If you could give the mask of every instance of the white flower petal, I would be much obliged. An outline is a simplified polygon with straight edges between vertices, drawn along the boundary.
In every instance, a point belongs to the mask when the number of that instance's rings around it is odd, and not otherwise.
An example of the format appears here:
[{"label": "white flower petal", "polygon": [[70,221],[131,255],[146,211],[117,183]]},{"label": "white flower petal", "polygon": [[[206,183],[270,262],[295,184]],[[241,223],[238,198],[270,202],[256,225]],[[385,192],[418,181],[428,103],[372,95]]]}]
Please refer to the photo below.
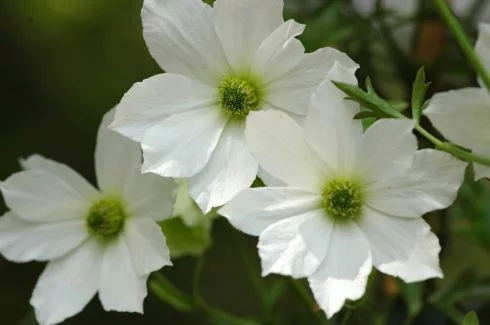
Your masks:
[{"label": "white flower petal", "polygon": [[256,177],[258,166],[256,161],[250,152],[244,138],[244,127],[233,124],[229,124],[225,128],[215,149],[208,163],[201,172],[189,179],[189,193],[206,215],[213,207],[217,207],[226,203],[230,200],[237,194],[251,185]]},{"label": "white flower petal", "polygon": [[283,219],[302,214],[318,208],[321,199],[319,195],[313,194],[299,189],[289,188],[281,188],[265,187],[263,188],[257,188],[247,189],[239,194],[227,204],[219,210],[219,214],[227,218],[234,227],[248,234],[257,236],[269,226]]},{"label": "white flower petal", "polygon": [[136,272],[125,236],[120,236],[107,244],[102,264],[99,283],[99,297],[103,307],[107,311],[134,312],[143,313],[143,301],[147,294],[146,282],[148,275],[139,276]]},{"label": "white flower petal", "polygon": [[[212,8],[200,0],[145,0],[143,6],[141,14],[143,23],[143,34],[150,52],[159,65],[167,72],[181,74],[212,84],[216,81],[216,77],[224,72],[227,68],[227,62],[220,42],[214,29]],[[229,29],[230,25],[224,27]]]},{"label": "white flower petal", "polygon": [[171,115],[191,110],[209,107],[213,105],[216,101],[216,89],[193,80],[184,76],[170,73],[165,73],[154,76],[134,84],[130,90],[125,94],[116,108],[114,119],[109,127],[114,130],[135,141],[141,142],[147,130],[154,126],[164,119]]},{"label": "white flower petal", "polygon": [[191,111],[173,115],[149,130],[142,141],[144,160],[142,168],[143,172],[150,172],[169,177],[191,177],[198,173],[208,162],[217,144],[221,134],[227,121],[222,117],[217,109],[209,108]]},{"label": "white flower petal", "polygon": [[135,218],[127,221],[124,233],[126,243],[130,254],[134,269],[139,276],[146,276],[155,271],[167,265],[171,265],[169,250],[165,242],[165,238],[159,225],[153,221],[146,219],[141,219]]},{"label": "white flower petal", "polygon": [[333,67],[336,62],[353,73],[357,70],[358,65],[354,62],[345,54],[332,48],[324,48],[311,53],[304,54],[301,62],[292,69],[277,78],[267,85],[267,95],[265,99],[270,106],[300,115],[306,115],[311,96],[325,78],[328,71]]},{"label": "white flower petal", "polygon": [[44,171],[36,170],[30,170],[14,174],[0,185],[4,198],[8,207],[20,217],[28,221],[35,222],[47,222],[82,218],[89,208],[90,202],[81,194],[71,187],[62,179]]},{"label": "white flower petal", "polygon": [[435,127],[448,139],[457,144],[471,149],[480,148],[490,148],[490,132],[488,132],[488,126],[490,123],[490,96],[485,89],[473,88],[467,88],[436,94],[431,100],[429,105],[424,113],[430,120]]},{"label": "white flower petal", "polygon": [[342,172],[343,169],[350,171],[353,169],[355,162],[362,135],[362,126],[360,121],[353,119],[354,115],[359,112],[359,105],[355,102],[346,100],[345,95],[333,85],[332,81],[339,81],[353,84],[357,84],[354,73],[335,62],[333,67],[329,72],[325,80],[321,83],[316,92],[312,96],[305,122],[305,134],[306,140],[311,147],[322,157],[326,164],[337,172]]},{"label": "white flower petal", "polygon": [[326,257],[314,276],[317,279],[325,279],[332,278],[339,279],[354,280],[358,277],[360,268],[371,259],[368,242],[365,236],[355,223],[343,225],[335,224],[329,235],[324,233],[324,237],[319,237],[315,245],[325,245],[327,250]]},{"label": "white flower petal", "polygon": [[95,165],[97,180],[99,187],[102,191],[119,193],[125,189],[128,174],[134,173],[137,168],[141,165],[141,150],[138,144],[126,138],[107,127],[112,120],[114,115],[114,110],[111,110],[104,115],[98,131],[95,155]]},{"label": "white flower petal", "polygon": [[251,150],[261,167],[267,171],[270,175],[283,181],[290,185],[306,189],[315,192],[320,190],[324,176],[328,169],[325,165],[313,150],[309,148],[304,138],[304,131],[292,118],[285,114],[277,111],[270,110],[250,113],[248,117],[245,134],[247,142]]},{"label": "white flower petal", "polygon": [[48,263],[46,268],[39,278],[31,298],[30,303],[34,307],[37,320],[44,325],[56,324],[82,311],[82,310],[96,294],[97,290],[100,273],[101,259],[103,253],[99,243],[95,240],[89,240],[80,247],[64,257]]},{"label": "white flower petal", "polygon": [[[327,278],[319,277],[315,274],[309,277],[308,280],[310,287],[319,306],[326,314],[329,319],[342,308],[346,300],[355,300],[359,299],[364,295],[369,275],[372,268],[372,264],[369,258],[360,268],[357,275],[354,279],[338,279],[330,277]],[[322,270],[320,266],[318,273],[322,273]]]},{"label": "white flower petal", "polygon": [[411,282],[420,281],[435,277],[442,278],[442,273],[439,266],[439,256],[440,246],[437,237],[430,231],[430,227],[422,218],[414,219],[401,218],[385,215],[375,210],[367,208],[364,218],[358,223],[368,239],[372,254],[374,265],[381,271],[387,274],[399,277],[407,282]]},{"label": "white flower petal", "polygon": [[454,202],[459,188],[463,182],[465,169],[467,164],[446,153],[430,149],[425,149],[417,152],[414,157],[410,169],[403,172],[397,177],[389,178],[370,185],[367,190],[369,194],[367,204],[371,207],[389,215],[412,218],[419,217],[424,214],[431,211],[446,208]]},{"label": "white flower petal", "polygon": [[233,69],[237,72],[247,69],[260,45],[283,21],[282,15],[283,7],[283,1],[279,0],[219,0],[214,3],[213,12],[213,18],[216,32],[220,39],[227,59]]},{"label": "white flower petal", "polygon": [[388,177],[392,177],[396,174],[409,169],[413,157],[417,149],[417,140],[415,136],[412,132],[413,128],[413,121],[402,119],[382,119],[373,124],[366,132],[363,137],[356,169],[359,170],[366,182],[377,180]]},{"label": "white flower petal", "polygon": [[304,48],[300,41],[294,38],[303,32],[305,26],[297,23],[293,20],[289,20],[281,25],[264,40],[255,54],[251,68],[252,74],[256,73],[262,76],[262,82],[267,83],[297,66],[304,56]]},{"label": "white flower petal", "polygon": [[160,221],[166,219],[171,216],[174,207],[176,190],[176,183],[172,179],[164,178],[160,176],[151,174],[141,174],[140,168],[136,168],[127,176],[126,185],[123,194],[126,207],[130,216],[141,218],[148,218],[156,221]]},{"label": "white flower petal", "polygon": [[44,157],[40,155],[34,154],[25,159],[21,160],[22,167],[27,170],[42,170],[54,175],[64,180],[65,182],[79,193],[85,196],[86,199],[91,200],[98,196],[98,192],[92,185],[73,169],[65,165]]},{"label": "white flower petal", "polygon": [[[262,277],[272,273],[291,276],[297,278],[308,276],[315,272],[324,259],[327,248],[321,242],[323,236],[328,237],[331,228],[330,223],[323,219],[323,210],[314,210],[303,214],[294,216],[274,223],[265,229],[261,234],[259,238],[258,248],[262,266]],[[318,245],[312,246],[307,244],[316,241]]]},{"label": "white flower petal", "polygon": [[273,187],[286,187],[287,185],[286,183],[274,177],[262,168],[259,168],[257,175],[262,181],[266,186]]},{"label": "white flower petal", "polygon": [[81,244],[89,235],[87,231],[83,220],[75,220],[45,223],[29,223],[17,217],[12,213],[7,213],[4,217],[0,218],[0,251],[8,260],[16,262],[39,261],[44,261],[59,258],[71,251]]},{"label": "white flower petal", "polygon": [[[483,24],[483,23],[479,25],[479,36],[475,48],[476,52],[479,56],[488,71],[490,68],[490,24]],[[487,13],[488,11],[488,4],[487,6]],[[482,87],[486,87],[483,85],[482,83]]]}]

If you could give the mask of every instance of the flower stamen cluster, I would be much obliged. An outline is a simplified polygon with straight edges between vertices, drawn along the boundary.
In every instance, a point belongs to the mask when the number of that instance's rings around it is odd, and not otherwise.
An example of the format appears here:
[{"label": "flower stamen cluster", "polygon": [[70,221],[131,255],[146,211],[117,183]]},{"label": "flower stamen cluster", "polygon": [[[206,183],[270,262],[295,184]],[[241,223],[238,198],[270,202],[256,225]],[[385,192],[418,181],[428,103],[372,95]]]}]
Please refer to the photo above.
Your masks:
[{"label": "flower stamen cluster", "polygon": [[255,86],[249,81],[236,77],[232,77],[223,80],[218,85],[218,89],[219,103],[223,113],[228,117],[241,119],[246,117],[251,110],[256,110],[260,102],[258,92]]},{"label": "flower stamen cluster", "polygon": [[323,200],[322,201],[323,208],[327,216],[337,222],[344,223],[357,220],[361,216],[362,208],[364,201],[364,193],[361,186],[356,182],[348,180],[338,180],[334,179],[327,183],[322,193]]},{"label": "flower stamen cluster", "polygon": [[109,239],[115,236],[121,232],[128,215],[121,201],[116,198],[104,198],[94,203],[90,208],[86,218],[86,223],[89,233],[102,239]]}]

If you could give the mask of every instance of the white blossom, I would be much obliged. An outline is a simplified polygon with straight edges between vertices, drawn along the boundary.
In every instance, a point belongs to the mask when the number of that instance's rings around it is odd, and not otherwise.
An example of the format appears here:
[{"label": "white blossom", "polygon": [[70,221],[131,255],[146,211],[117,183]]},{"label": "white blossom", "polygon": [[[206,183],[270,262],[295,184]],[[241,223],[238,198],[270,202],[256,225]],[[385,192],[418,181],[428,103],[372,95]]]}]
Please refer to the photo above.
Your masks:
[{"label": "white blossom", "polygon": [[244,133],[244,126],[254,122],[253,116],[257,111],[271,109],[284,111],[298,118],[305,115],[310,96],[334,62],[338,60],[350,69],[358,66],[344,54],[328,47],[312,53],[304,53],[304,47],[295,37],[303,32],[304,26],[292,20],[284,22],[282,15],[283,0],[217,0],[212,7],[200,0],[145,0],[142,8],[143,34],[151,55],[166,73],[153,76],[135,85],[126,93],[118,106],[111,128],[140,143],[144,154],[143,172],[149,172],[168,177],[188,178],[189,193],[205,213],[227,202],[239,192],[252,184],[258,171],[257,163],[251,154]]},{"label": "white blossom", "polygon": [[106,128],[113,116],[111,111],[104,118],[99,130],[95,155],[95,165],[99,191],[76,172],[67,166],[34,154],[21,163],[25,170],[12,175],[0,185],[6,203],[10,210],[0,220],[0,251],[7,259],[16,262],[49,261],[37,282],[30,301],[35,310],[37,320],[43,325],[58,323],[80,312],[98,292],[104,310],[143,312],[143,300],[147,294],[146,281],[151,272],[171,264],[165,240],[157,221],[168,218],[173,208],[175,186],[173,182],[153,175],[140,175],[141,154],[139,145]]},{"label": "white blossom", "polygon": [[[431,100],[429,105],[424,113],[431,121],[436,128],[449,140],[459,145],[469,148],[476,154],[490,159],[490,134],[489,130],[490,120],[490,94],[482,83],[481,88],[467,88],[445,92],[435,94]],[[479,38],[476,45],[476,51],[480,56],[485,66],[490,70],[490,24],[481,24]],[[476,180],[485,177],[490,179],[490,167],[474,163],[474,167]]]},{"label": "white blossom", "polygon": [[446,208],[454,201],[458,189],[462,183],[466,164],[445,153],[429,149],[417,151],[417,141],[412,132],[412,122],[408,120],[385,119],[377,122],[364,133],[360,121],[352,119],[359,109],[355,102],[344,100],[345,95],[335,88],[330,80],[357,83],[353,74],[336,63],[313,97],[303,128],[287,115],[276,111],[257,112],[244,133],[260,166],[269,174],[286,184],[273,187],[246,189],[219,210],[234,226],[248,234],[259,236],[258,248],[264,275],[275,273],[292,276],[296,278],[307,277],[316,300],[329,317],[340,310],[346,299],[355,300],[363,295],[372,266],[387,274],[399,277],[408,282],[419,281],[434,277],[442,277],[438,256],[440,247],[437,239],[421,216],[429,211]]}]

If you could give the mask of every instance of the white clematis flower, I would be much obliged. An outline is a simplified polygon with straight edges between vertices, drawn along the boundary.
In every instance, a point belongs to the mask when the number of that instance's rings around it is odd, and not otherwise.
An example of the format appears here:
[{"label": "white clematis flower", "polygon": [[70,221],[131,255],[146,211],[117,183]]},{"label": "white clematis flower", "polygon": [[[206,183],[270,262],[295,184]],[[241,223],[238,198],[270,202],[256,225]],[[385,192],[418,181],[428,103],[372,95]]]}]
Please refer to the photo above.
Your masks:
[{"label": "white clematis flower", "polygon": [[426,212],[447,207],[452,203],[462,182],[466,164],[445,153],[433,150],[417,150],[416,138],[412,133],[412,122],[407,120],[380,120],[363,133],[361,123],[352,117],[359,111],[357,104],[344,99],[345,95],[333,86],[331,80],[356,83],[354,75],[336,64],[313,97],[303,129],[288,116],[280,112],[268,111],[255,114],[245,133],[252,150],[260,165],[272,176],[284,182],[285,186],[246,189],[218,211],[235,226],[248,234],[259,236],[258,248],[264,276],[273,273],[308,278],[310,286],[319,305],[329,317],[340,310],[346,299],[355,300],[363,295],[367,279],[373,265],[382,272],[399,277],[408,282],[419,281],[433,277],[442,277],[438,259],[440,247],[437,239],[421,216]]},{"label": "white clematis flower", "polygon": [[[490,94],[482,83],[481,88],[468,88],[435,94],[431,100],[429,105],[424,113],[431,121],[436,128],[448,139],[456,144],[461,145],[470,149],[475,153],[481,156],[490,158],[490,134],[489,130],[490,120]],[[476,45],[476,51],[480,56],[487,69],[490,69],[490,24],[481,24],[479,38]],[[475,179],[479,179],[485,177],[490,179],[490,167],[474,163],[475,175]]]},{"label": "white clematis flower", "polygon": [[254,122],[253,116],[257,111],[271,109],[283,110],[298,118],[305,115],[310,96],[335,61],[339,61],[347,67],[354,69],[358,66],[344,54],[328,47],[306,55],[300,41],[294,38],[303,32],[304,26],[290,20],[285,23],[282,16],[283,0],[217,0],[212,7],[199,0],[144,0],[142,18],[146,43],[153,57],[166,73],[154,76],[134,85],[125,95],[118,106],[111,128],[132,139],[141,143],[144,155],[143,172],[149,172],[168,177],[189,178],[189,193],[205,213],[227,202],[240,191],[250,186],[256,177],[258,166],[250,152],[244,134],[245,125]]},{"label": "white clematis flower", "polygon": [[105,310],[143,312],[143,299],[147,294],[146,281],[151,272],[171,264],[168,249],[159,226],[156,222],[169,216],[172,212],[175,186],[173,182],[153,175],[140,175],[141,154],[139,146],[107,128],[113,113],[107,113],[100,127],[95,155],[95,166],[100,192],[96,189],[71,168],[35,154],[21,163],[26,170],[13,175],[0,185],[6,203],[10,210],[0,220],[0,252],[9,260],[16,262],[39,261],[49,261],[37,283],[30,301],[41,324],[46,325],[58,323],[80,312],[97,293]]}]

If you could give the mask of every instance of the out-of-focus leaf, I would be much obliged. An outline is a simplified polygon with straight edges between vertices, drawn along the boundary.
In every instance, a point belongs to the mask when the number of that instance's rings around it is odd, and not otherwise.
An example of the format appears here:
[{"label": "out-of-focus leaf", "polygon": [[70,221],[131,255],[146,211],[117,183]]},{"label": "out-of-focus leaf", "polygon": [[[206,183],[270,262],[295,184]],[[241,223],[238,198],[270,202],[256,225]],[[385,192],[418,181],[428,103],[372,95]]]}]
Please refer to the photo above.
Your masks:
[{"label": "out-of-focus leaf", "polygon": [[187,255],[195,256],[199,256],[210,247],[212,240],[210,232],[211,228],[211,220],[205,221],[205,220],[200,224],[190,226],[186,225],[181,217],[174,217],[164,221],[160,224],[163,232],[165,234],[166,242],[169,248],[172,259]]},{"label": "out-of-focus leaf", "polygon": [[423,307],[423,299],[424,285],[422,282],[416,283],[412,283],[408,284],[398,279],[398,284],[400,289],[401,295],[403,298],[407,307],[408,314],[408,318],[412,319],[419,314]]},{"label": "out-of-focus leaf", "polygon": [[451,285],[446,285],[430,297],[430,301],[435,304],[442,307],[450,307],[458,303],[462,303],[469,300],[475,299],[490,300],[490,279],[480,279],[474,269],[469,269],[461,274],[457,280]]},{"label": "out-of-focus leaf", "polygon": [[470,311],[465,317],[463,321],[462,325],[478,325],[480,324],[476,313],[474,311]]}]

